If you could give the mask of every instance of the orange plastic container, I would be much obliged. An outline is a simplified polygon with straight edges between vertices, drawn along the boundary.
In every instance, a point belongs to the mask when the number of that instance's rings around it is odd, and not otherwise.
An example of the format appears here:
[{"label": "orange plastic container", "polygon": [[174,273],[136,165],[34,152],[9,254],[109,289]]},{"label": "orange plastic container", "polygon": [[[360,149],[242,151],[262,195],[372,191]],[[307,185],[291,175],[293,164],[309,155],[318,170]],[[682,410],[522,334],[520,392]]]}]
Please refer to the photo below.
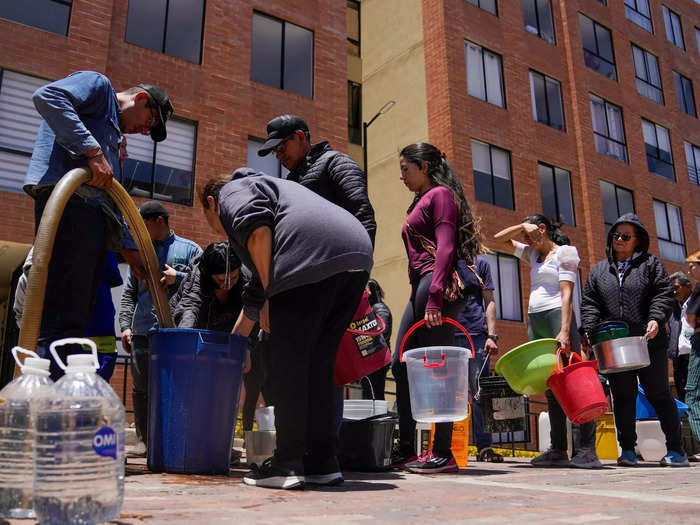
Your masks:
[{"label": "orange plastic container", "polygon": [[[471,410],[470,408],[467,418],[453,423],[453,431],[451,447],[452,452],[459,467],[466,467],[468,463],[469,432],[471,421]],[[430,434],[430,449],[432,449],[435,430],[435,424],[432,424]]]}]

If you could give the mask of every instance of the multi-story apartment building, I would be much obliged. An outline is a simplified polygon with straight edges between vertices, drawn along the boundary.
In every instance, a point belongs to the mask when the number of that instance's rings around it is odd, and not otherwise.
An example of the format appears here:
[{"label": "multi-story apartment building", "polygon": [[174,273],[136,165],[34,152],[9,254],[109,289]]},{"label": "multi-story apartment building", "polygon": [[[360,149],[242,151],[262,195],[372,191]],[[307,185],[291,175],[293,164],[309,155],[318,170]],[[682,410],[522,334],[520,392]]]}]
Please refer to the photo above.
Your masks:
[{"label": "multi-story apartment building", "polygon": [[[374,274],[384,285],[395,316],[402,310],[409,291],[400,228],[411,198],[399,180],[398,150],[414,141],[429,141],[442,149],[461,180],[469,203],[481,220],[486,245],[495,232],[536,212],[558,219],[580,253],[582,282],[593,264],[604,257],[605,239],[610,223],[626,211],[636,211],[652,235],[651,251],[661,257],[669,273],[686,268],[682,261],[700,245],[700,130],[694,93],[700,81],[700,3],[684,0],[362,0],[363,91],[365,121],[390,98],[397,105],[373,125],[368,138],[368,167],[370,190],[379,223]],[[501,346],[506,350],[524,341],[530,268],[509,255],[497,253],[489,256],[496,285]]]}]

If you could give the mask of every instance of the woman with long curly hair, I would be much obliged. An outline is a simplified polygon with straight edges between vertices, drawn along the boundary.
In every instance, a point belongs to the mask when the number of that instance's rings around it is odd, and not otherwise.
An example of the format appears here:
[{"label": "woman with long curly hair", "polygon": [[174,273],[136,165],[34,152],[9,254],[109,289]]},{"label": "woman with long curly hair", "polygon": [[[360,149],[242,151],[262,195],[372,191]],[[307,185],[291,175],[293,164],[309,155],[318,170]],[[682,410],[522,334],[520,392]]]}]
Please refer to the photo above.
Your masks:
[{"label": "woman with long curly hair", "polygon": [[[402,235],[408,258],[408,267],[411,295],[402,317],[397,339],[400,343],[409,328],[423,318],[427,322],[407,340],[404,351],[414,348],[454,344],[454,330],[452,326],[442,324],[443,316],[455,318],[465,304],[457,282],[453,277],[456,261],[460,258],[472,265],[480,248],[478,223],[473,218],[459,181],[439,149],[429,143],[415,143],[404,148],[400,154],[401,180],[415,196],[402,229]],[[399,443],[392,456],[392,464],[417,473],[457,472],[458,467],[451,451],[453,423],[437,423],[433,448],[419,457],[416,456],[415,435],[416,424],[411,411],[406,365],[400,362],[397,351],[392,367],[396,385],[400,432]]]}]

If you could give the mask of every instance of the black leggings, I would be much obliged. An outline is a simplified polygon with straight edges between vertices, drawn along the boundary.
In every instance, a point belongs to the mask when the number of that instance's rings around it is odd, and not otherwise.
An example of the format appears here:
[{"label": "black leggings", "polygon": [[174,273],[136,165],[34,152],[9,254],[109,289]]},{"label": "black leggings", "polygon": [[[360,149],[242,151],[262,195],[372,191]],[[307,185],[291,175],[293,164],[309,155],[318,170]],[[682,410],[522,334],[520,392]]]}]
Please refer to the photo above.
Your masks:
[{"label": "black leggings", "polygon": [[[424,318],[433,271],[422,275],[418,281],[413,283],[411,296],[402,317],[396,341],[396,348],[392,365],[392,370],[396,383],[396,394],[399,417],[399,441],[402,451],[416,450],[415,436],[416,422],[413,418],[411,409],[406,364],[399,361],[399,346],[406,332],[416,323]],[[432,346],[454,346],[454,327],[446,323],[442,326],[429,329],[423,326],[411,335],[407,341],[404,350]],[[437,423],[433,445],[433,453],[442,457],[449,457],[451,453],[451,447],[453,423]],[[455,318],[464,306],[464,300],[453,302],[443,302],[442,316]]]}]

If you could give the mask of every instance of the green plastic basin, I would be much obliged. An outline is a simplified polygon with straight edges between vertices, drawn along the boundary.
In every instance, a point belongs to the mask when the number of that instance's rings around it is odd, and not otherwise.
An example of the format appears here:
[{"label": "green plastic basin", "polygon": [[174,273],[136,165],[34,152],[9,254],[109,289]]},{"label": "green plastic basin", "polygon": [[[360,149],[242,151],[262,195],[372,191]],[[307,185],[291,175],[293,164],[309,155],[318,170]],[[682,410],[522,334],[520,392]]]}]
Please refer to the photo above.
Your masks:
[{"label": "green plastic basin", "polygon": [[548,389],[546,382],[554,371],[556,362],[557,339],[551,338],[530,341],[509,351],[498,360],[495,366],[495,371],[504,377],[513,390],[522,394],[531,395],[544,392]]}]

